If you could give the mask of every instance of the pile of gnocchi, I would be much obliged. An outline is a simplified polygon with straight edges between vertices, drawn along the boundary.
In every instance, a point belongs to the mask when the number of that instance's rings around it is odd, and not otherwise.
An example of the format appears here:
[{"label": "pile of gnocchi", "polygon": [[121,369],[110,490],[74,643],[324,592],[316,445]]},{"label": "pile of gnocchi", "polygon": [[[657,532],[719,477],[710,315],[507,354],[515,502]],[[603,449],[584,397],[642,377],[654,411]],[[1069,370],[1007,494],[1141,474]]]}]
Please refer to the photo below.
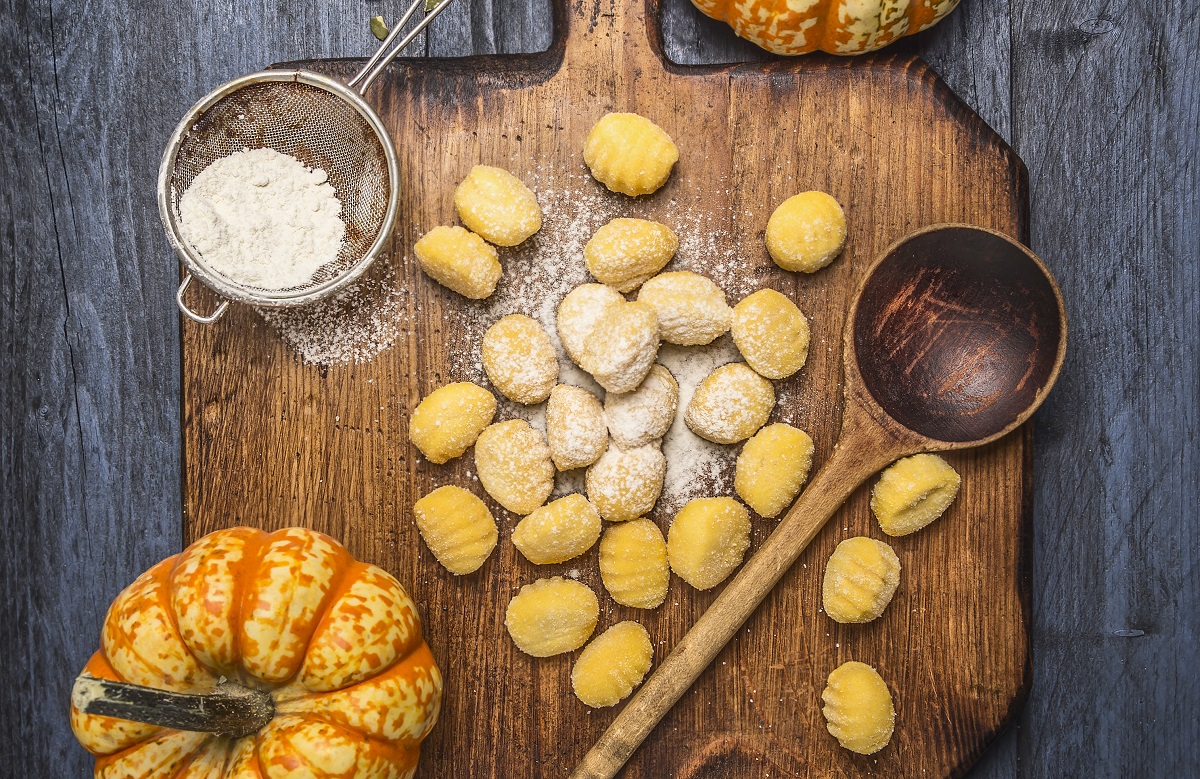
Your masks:
[{"label": "pile of gnocchi", "polygon": [[[521,518],[510,535],[513,546],[533,565],[563,564],[598,546],[601,581],[613,601],[630,608],[655,609],[665,601],[672,572],[699,591],[717,587],[739,567],[750,544],[751,509],[764,518],[777,517],[793,502],[809,475],[815,446],[806,432],[784,423],[767,424],[777,401],[773,384],[804,368],[811,338],[807,316],[787,297],[774,289],[759,289],[731,307],[718,284],[694,271],[664,271],[680,244],[670,226],[646,219],[619,217],[602,225],[585,245],[582,260],[595,281],[575,287],[557,305],[556,333],[567,358],[593,377],[604,395],[559,381],[559,357],[547,329],[529,315],[512,313],[491,324],[480,344],[482,367],[493,389],[511,402],[528,406],[545,403],[545,435],[522,418],[496,422],[497,401],[490,390],[470,382],[449,383],[424,397],[410,417],[410,440],[431,463],[443,464],[473,449],[475,472],[482,488],[497,504]],[[652,667],[653,647],[646,629],[635,620],[616,623],[594,638],[601,611],[596,592],[576,579],[546,576],[521,587],[507,606],[505,624],[515,647],[533,657],[546,657],[582,649],[571,671],[572,690],[588,707],[611,707],[632,693]],[[417,241],[413,250],[424,273],[443,286],[474,301],[492,296],[503,271],[495,247],[517,246],[541,229],[542,215],[535,193],[507,170],[479,165],[456,187],[454,205],[463,226],[436,226]],[[666,466],[661,442],[680,411],[678,380],[656,360],[661,344],[708,345],[728,332],[743,360],[719,366],[700,382],[682,412],[687,428],[711,443],[743,445],[735,463],[734,496],[693,498],[676,513],[665,534],[649,516],[661,496]],[[670,136],[647,118],[632,113],[611,113],[596,122],[582,153],[593,176],[610,190],[632,197],[654,193],[667,181],[680,154]],[[479,570],[499,543],[499,526],[484,500],[463,487],[446,484],[419,499],[413,508],[418,529],[431,554],[452,574],[463,575]],[[824,611],[839,623],[866,623],[882,614],[899,584],[900,561],[888,544],[868,538],[844,540],[827,563],[823,589]],[[835,260],[846,240],[845,214],[833,196],[805,191],[782,202],[769,219],[765,236],[768,253],[785,270],[813,273]],[[957,495],[958,476],[941,458],[922,454],[889,467],[876,486],[871,505],[885,534],[914,532],[940,515]],[[830,732],[847,748],[868,754],[885,746],[891,735],[895,712],[887,686],[871,667],[852,663],[835,670],[823,695]],[[550,501],[557,473],[585,468],[584,491]]]}]

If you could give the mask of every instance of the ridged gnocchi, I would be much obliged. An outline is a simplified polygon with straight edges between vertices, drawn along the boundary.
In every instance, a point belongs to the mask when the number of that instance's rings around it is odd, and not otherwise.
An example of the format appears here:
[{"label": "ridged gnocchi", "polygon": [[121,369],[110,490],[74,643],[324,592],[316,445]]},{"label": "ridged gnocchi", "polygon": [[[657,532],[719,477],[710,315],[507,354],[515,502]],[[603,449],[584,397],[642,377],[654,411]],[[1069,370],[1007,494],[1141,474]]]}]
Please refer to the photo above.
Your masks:
[{"label": "ridged gnocchi", "polygon": [[474,456],[477,475],[486,492],[503,507],[517,514],[527,515],[544,503],[553,490],[555,471],[548,446],[540,433],[531,427],[527,421],[518,419],[489,425],[479,436],[475,444]]},{"label": "ridged gnocchi", "polygon": [[626,302],[624,297],[613,288],[603,284],[587,283],[577,287],[565,296],[558,306],[556,322],[558,335],[564,349],[571,360],[582,368],[585,340],[594,328],[598,320],[605,314],[609,307]]},{"label": "ridged gnocchi", "polygon": [[563,562],[587,552],[600,537],[602,526],[600,515],[595,508],[582,494],[572,494],[551,502],[536,509],[518,523],[512,534],[513,545],[533,564],[550,564]]},{"label": "ridged gnocchi", "polygon": [[766,423],[775,404],[775,394],[771,383],[751,369],[746,363],[737,362],[718,367],[698,385],[685,411],[685,422],[694,433],[714,443],[732,444],[749,438]]},{"label": "ridged gnocchi", "polygon": [[667,180],[679,156],[678,149],[668,134],[654,122],[635,113],[609,113],[600,119],[589,132],[584,147],[584,158],[593,176],[610,190],[631,196],[650,194],[658,190]]},{"label": "ridged gnocchi", "polygon": [[414,253],[422,270],[437,282],[457,293],[474,300],[487,298],[493,293],[502,274],[502,269],[496,250],[478,235],[458,226],[437,226],[424,235],[414,244]]},{"label": "ridged gnocchi", "polygon": [[678,512],[668,531],[667,548],[671,570],[696,589],[707,590],[721,583],[740,565],[750,542],[750,519],[748,510],[735,500],[728,497],[692,499]]},{"label": "ridged gnocchi", "polygon": [[672,425],[677,412],[679,392],[678,384],[669,371],[661,365],[654,364],[640,385],[633,392],[623,393],[607,392],[603,409],[609,432],[616,444],[623,449],[632,449],[662,438]]},{"label": "ridged gnocchi", "polygon": [[944,513],[957,496],[961,482],[959,474],[941,457],[931,454],[918,454],[898,461],[886,469],[872,490],[870,505],[883,531],[890,536],[903,536],[924,528]]},{"label": "ridged gnocchi", "polygon": [[840,542],[826,565],[822,591],[823,608],[829,617],[840,623],[866,623],[879,617],[890,602],[898,586],[901,568],[899,560],[893,549],[885,543],[868,537],[854,537]]},{"label": "ridged gnocchi", "polygon": [[501,394],[513,401],[524,404],[536,404],[546,400],[557,382],[559,366],[554,348],[549,336],[536,320],[522,314],[511,314],[500,319],[487,330],[482,341],[482,363],[489,380]]},{"label": "ridged gnocchi", "polygon": [[577,649],[585,644],[597,625],[599,614],[599,603],[594,591],[580,582],[560,577],[540,579],[523,587],[510,601],[506,610],[505,625],[514,643],[522,652],[535,657],[548,657]]},{"label": "ridged gnocchi", "polygon": [[784,379],[801,369],[807,360],[810,338],[810,331],[807,319],[798,307],[784,295],[773,289],[762,289],[746,297],[733,308],[731,327],[733,340],[747,363],[758,373],[768,379]]},{"label": "ridged gnocchi", "polygon": [[740,498],[762,517],[774,518],[791,504],[798,494],[811,469],[814,447],[811,437],[805,432],[784,423],[775,423],[762,428],[744,444],[735,464],[734,488]]},{"label": "ridged gnocchi", "polygon": [[808,191],[790,197],[775,209],[768,221],[765,237],[768,251],[775,263],[786,270],[812,273],[830,264],[842,250],[847,234],[845,213],[839,203],[829,194],[818,191]]},{"label": "ridged gnocchi", "polygon": [[707,277],[688,271],[677,271],[657,275],[643,282],[636,299],[653,307],[657,311],[662,341],[680,345],[706,345],[729,330],[732,313],[723,290]]},{"label": "ridged gnocchi", "polygon": [[678,238],[670,228],[658,222],[635,218],[615,218],[599,228],[585,246],[584,256],[587,269],[598,281],[611,286],[623,293],[631,292],[656,273],[672,259],[678,248]]},{"label": "ridged gnocchi", "polygon": [[582,367],[591,373],[596,381],[608,392],[624,393],[633,391],[640,385],[654,364],[660,344],[657,316],[653,308],[639,302],[624,302],[607,308],[585,340]]},{"label": "ridged gnocchi", "polygon": [[546,409],[546,425],[547,439],[555,466],[560,472],[591,465],[600,457],[607,445],[608,437],[604,409],[597,397],[589,391],[575,386],[560,384],[552,390]]},{"label": "ridged gnocchi", "polygon": [[624,699],[643,681],[653,661],[653,649],[648,632],[642,625],[633,621],[625,621],[613,625],[589,643],[576,661],[571,673],[572,688],[578,698],[592,709],[612,706]]},{"label": "ridged gnocchi", "polygon": [[609,526],[600,541],[599,564],[603,583],[613,600],[619,604],[635,608],[652,609],[662,604],[667,595],[670,574],[666,542],[661,531],[653,521],[644,518]]},{"label": "ridged gnocchi", "polygon": [[414,503],[413,509],[415,520],[422,538],[438,562],[453,574],[462,575],[473,572],[482,566],[497,544],[498,536],[497,523],[484,502],[467,490],[450,484],[436,489]]},{"label": "ridged gnocchi", "polygon": [[627,450],[622,450],[611,441],[597,462],[587,469],[585,480],[587,497],[599,511],[603,519],[612,522],[622,522],[638,518],[652,510],[662,491],[666,465],[665,457],[656,443]]},{"label": "ridged gnocchi", "polygon": [[882,678],[871,666],[851,660],[831,672],[821,697],[824,703],[822,712],[827,721],[827,728],[843,748],[859,754],[867,755],[877,753],[890,742],[895,727],[895,708],[890,692]]},{"label": "ridged gnocchi", "polygon": [[426,458],[436,464],[442,464],[461,455],[475,442],[479,435],[493,420],[497,405],[494,396],[483,388],[469,382],[457,382],[439,388],[424,398],[412,413],[409,426],[409,438]]},{"label": "ridged gnocchi", "polygon": [[535,195],[520,179],[504,169],[476,164],[454,192],[454,204],[460,218],[467,227],[491,243],[501,246],[514,246],[523,242],[539,230],[542,224],[542,213]]}]

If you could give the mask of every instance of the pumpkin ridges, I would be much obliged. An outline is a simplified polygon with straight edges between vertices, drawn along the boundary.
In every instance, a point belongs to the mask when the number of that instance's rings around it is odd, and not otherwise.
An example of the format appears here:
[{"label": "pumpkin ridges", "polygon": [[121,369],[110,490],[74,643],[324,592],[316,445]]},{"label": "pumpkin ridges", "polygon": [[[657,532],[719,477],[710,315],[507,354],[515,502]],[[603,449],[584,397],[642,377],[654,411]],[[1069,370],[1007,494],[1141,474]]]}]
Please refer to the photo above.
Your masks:
[{"label": "pumpkin ridges", "polygon": [[[342,774],[347,778],[359,776],[378,776],[379,772],[359,773],[364,758],[369,761],[385,763],[407,774],[414,769],[419,758],[419,748],[411,749],[392,744],[384,740],[369,737],[336,723],[318,719],[284,715],[277,718],[260,734],[256,749],[259,766],[281,764],[292,773],[298,768],[319,766],[322,757],[332,760],[346,757],[343,749],[353,749],[356,759],[348,774]],[[312,744],[313,737],[320,739],[324,743]],[[282,760],[273,755],[277,751],[282,752]],[[323,771],[319,775],[333,776]]]}]

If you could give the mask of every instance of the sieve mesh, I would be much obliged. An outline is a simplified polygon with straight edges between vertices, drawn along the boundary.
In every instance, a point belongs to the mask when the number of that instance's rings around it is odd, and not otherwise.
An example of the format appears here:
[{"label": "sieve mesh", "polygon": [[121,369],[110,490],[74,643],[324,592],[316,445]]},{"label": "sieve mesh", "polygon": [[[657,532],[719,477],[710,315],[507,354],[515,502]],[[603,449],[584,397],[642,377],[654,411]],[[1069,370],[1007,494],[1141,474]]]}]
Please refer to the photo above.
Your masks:
[{"label": "sieve mesh", "polygon": [[232,280],[204,262],[203,257],[193,249],[194,270],[202,281],[238,291],[244,301],[268,305],[285,305],[292,299],[300,299],[372,260],[370,249],[387,221],[392,184],[389,175],[388,154],[379,135],[357,107],[342,96],[315,85],[292,80],[251,81],[226,95],[204,110],[185,128],[169,172],[168,204],[178,224],[178,201],[198,174],[216,160],[248,148],[270,148],[296,158],[309,168],[323,168],[342,205],[341,218],[347,225],[343,247],[335,260],[323,266],[307,284],[283,290],[257,288]]}]

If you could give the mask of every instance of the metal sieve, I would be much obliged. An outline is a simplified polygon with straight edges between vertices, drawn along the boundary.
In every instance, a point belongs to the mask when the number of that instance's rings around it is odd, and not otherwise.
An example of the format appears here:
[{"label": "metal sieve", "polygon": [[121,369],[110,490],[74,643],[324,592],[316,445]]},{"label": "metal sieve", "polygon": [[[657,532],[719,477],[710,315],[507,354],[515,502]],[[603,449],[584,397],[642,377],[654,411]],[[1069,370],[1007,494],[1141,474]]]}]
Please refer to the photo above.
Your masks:
[{"label": "metal sieve", "polygon": [[[169,140],[159,171],[158,200],[160,215],[170,243],[187,270],[175,298],[181,313],[204,325],[216,321],[233,301],[268,307],[297,306],[325,298],[361,276],[385,247],[394,225],[399,199],[399,166],[395,149],[382,121],[361,96],[391,62],[453,0],[439,0],[412,30],[401,38],[401,30],[426,0],[415,0],[375,53],[347,84],[306,70],[277,70],[257,72],[226,83],[197,102],[182,119]],[[336,259],[324,266],[306,284],[286,289],[266,289],[234,281],[212,266],[181,234],[178,201],[200,172],[217,160],[246,149],[265,147],[296,158],[309,168],[323,168],[342,205],[341,217],[347,226],[342,247]],[[183,298],[193,276],[224,299],[211,314],[199,314],[188,307]]]}]

